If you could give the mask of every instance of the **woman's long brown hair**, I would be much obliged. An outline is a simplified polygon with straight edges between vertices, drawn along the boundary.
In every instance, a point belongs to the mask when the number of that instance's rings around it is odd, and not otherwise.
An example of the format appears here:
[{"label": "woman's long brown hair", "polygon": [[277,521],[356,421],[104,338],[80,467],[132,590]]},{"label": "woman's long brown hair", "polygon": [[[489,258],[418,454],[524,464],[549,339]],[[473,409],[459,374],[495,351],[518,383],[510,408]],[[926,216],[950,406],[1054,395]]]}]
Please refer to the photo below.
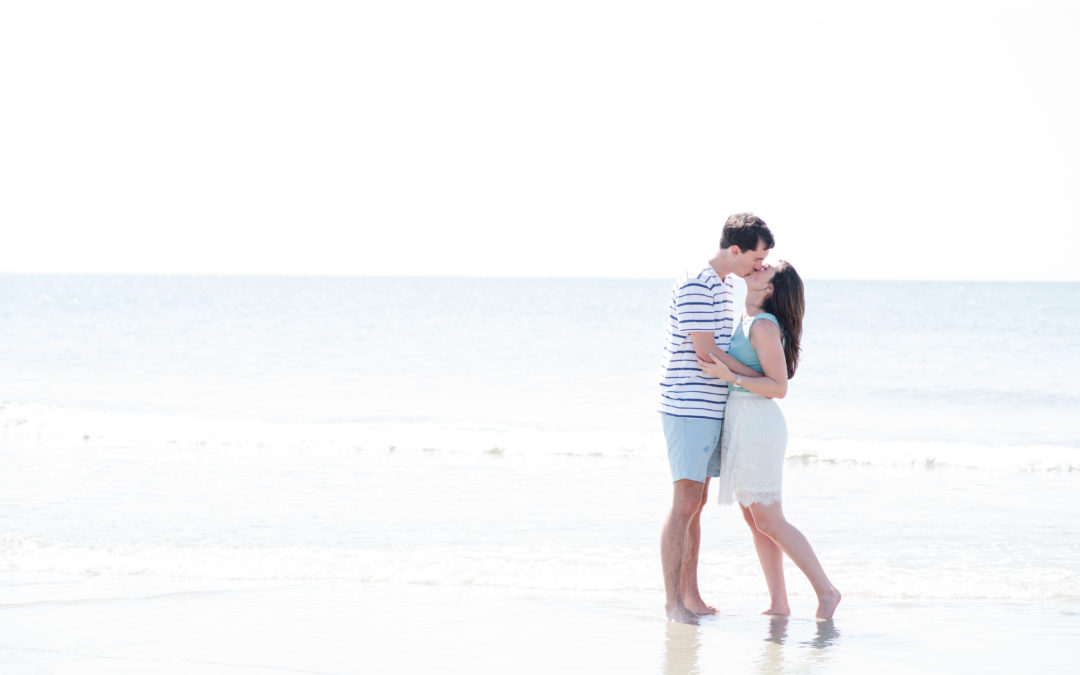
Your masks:
[{"label": "woman's long brown hair", "polygon": [[772,279],[773,293],[763,302],[762,310],[776,316],[779,322],[784,342],[784,350],[789,379],[793,377],[797,368],[800,352],[800,342],[802,330],[802,323],[805,310],[805,298],[804,285],[795,268],[785,261],[779,261]]}]

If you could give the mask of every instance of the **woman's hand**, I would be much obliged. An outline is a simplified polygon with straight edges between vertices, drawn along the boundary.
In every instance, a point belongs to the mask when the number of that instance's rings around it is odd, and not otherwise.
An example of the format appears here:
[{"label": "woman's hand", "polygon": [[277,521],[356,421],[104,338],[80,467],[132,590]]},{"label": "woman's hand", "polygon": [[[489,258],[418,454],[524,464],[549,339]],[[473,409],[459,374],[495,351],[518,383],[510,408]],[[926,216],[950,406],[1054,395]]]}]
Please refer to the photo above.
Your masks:
[{"label": "woman's hand", "polygon": [[706,374],[728,382],[734,381],[735,377],[730,369],[714,354],[710,351],[709,355],[713,362],[707,362],[700,359],[698,361],[700,367]]}]

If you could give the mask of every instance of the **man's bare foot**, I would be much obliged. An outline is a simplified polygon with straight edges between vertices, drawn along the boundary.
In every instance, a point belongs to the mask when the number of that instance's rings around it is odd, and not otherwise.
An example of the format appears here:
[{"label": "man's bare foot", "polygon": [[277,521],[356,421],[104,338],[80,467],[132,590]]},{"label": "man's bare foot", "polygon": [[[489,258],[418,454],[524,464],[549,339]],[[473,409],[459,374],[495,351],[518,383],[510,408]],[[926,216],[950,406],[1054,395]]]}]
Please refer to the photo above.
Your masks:
[{"label": "man's bare foot", "polygon": [[712,606],[708,605],[702,600],[699,598],[694,601],[686,601],[685,604],[686,608],[697,615],[715,615],[720,613],[719,610]]},{"label": "man's bare foot", "polygon": [[698,615],[680,603],[673,607],[670,606],[666,607],[667,616],[669,621],[681,623],[697,623]]},{"label": "man's bare foot", "polygon": [[788,605],[781,605],[779,606],[774,604],[761,613],[764,615],[777,616],[790,616],[791,613]]},{"label": "man's bare foot", "polygon": [[695,592],[691,597],[683,597],[683,605],[688,609],[698,615],[713,615],[721,613],[716,608],[705,603],[700,594]]},{"label": "man's bare foot", "polygon": [[833,586],[830,591],[819,597],[819,605],[815,616],[819,619],[826,620],[831,619],[837,607],[841,600],[841,593]]}]

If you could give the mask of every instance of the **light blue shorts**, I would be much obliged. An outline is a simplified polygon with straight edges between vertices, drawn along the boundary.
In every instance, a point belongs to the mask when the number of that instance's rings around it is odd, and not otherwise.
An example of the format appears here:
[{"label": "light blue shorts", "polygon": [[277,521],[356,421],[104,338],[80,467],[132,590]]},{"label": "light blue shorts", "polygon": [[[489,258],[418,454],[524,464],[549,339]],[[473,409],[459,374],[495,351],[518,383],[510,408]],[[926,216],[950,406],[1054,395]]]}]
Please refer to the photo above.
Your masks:
[{"label": "light blue shorts", "polygon": [[719,441],[721,436],[722,420],[678,417],[661,412],[664,433],[668,448],[668,456],[672,474],[672,481],[687,479],[703,482],[709,477],[717,477],[720,473],[720,458]]}]

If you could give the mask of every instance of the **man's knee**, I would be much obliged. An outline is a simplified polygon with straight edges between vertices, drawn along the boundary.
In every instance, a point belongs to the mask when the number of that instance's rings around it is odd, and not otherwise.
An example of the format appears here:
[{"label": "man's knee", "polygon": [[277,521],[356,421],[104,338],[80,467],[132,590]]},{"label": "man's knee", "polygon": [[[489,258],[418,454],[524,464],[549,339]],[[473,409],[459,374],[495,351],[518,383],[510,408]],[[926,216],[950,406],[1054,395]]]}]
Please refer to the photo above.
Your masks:
[{"label": "man's knee", "polygon": [[672,516],[682,521],[688,521],[700,513],[707,499],[707,495],[704,484],[694,481],[683,480],[675,482]]},{"label": "man's knee", "polygon": [[708,493],[707,489],[703,489],[702,493],[698,501],[698,509],[697,509],[699,513],[704,509],[708,501]]},{"label": "man's knee", "polygon": [[684,524],[693,519],[700,511],[698,504],[694,501],[685,500],[681,500],[675,502],[672,506],[671,515],[672,519]]}]

